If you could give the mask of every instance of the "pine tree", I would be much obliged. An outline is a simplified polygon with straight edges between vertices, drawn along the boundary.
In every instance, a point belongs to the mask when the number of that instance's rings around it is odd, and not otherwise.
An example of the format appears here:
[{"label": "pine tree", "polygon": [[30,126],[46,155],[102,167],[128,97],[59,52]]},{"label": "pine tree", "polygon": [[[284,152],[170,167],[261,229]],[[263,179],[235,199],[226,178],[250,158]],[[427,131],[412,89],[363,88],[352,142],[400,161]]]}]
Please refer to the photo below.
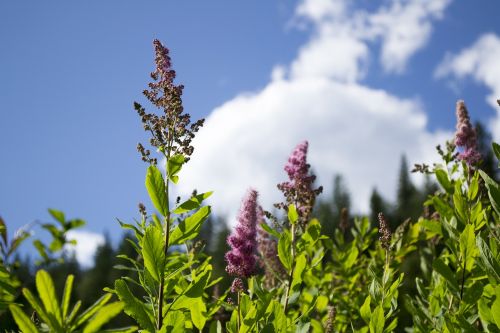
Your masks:
[{"label": "pine tree", "polygon": [[388,205],[384,200],[376,188],[373,188],[372,193],[370,199],[370,220],[372,224],[373,225],[377,225],[378,215],[381,211],[382,212],[388,216],[390,216],[388,209]]},{"label": "pine tree", "polygon": [[408,218],[417,219],[421,211],[421,206],[417,189],[410,178],[408,163],[405,155],[402,155],[398,183],[396,208],[395,215],[391,222],[391,228],[396,228],[401,223]]},{"label": "pine tree", "polygon": [[498,180],[498,170],[495,157],[491,147],[492,137],[485,127],[481,122],[476,122],[475,126],[477,138],[477,143],[478,149],[482,156],[482,162],[480,168],[492,178]]}]

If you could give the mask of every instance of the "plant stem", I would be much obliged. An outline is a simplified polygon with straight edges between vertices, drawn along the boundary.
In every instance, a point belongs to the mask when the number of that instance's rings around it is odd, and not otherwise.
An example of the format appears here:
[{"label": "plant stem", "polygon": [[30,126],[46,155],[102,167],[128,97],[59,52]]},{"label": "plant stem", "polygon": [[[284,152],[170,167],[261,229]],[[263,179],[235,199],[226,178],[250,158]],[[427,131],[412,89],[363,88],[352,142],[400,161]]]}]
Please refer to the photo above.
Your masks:
[{"label": "plant stem", "polygon": [[[170,219],[169,196],[169,182],[168,173],[165,178],[166,205],[167,215],[165,218],[164,229],[165,238],[164,241],[164,250],[165,258],[167,257],[169,241],[170,229]],[[164,270],[162,270],[160,280],[159,292],[158,305],[158,312],[157,329],[161,330],[163,323],[163,309],[164,287]],[[170,157],[170,147],[167,151],[166,159],[168,164],[168,160]]]},{"label": "plant stem", "polygon": [[293,275],[295,267],[295,224],[292,224],[291,229],[291,238],[292,236],[291,243],[291,250],[292,262],[292,266],[288,279],[288,283],[286,291],[285,300],[284,311],[286,316],[286,314],[288,306],[290,290],[291,288],[291,284],[293,279]]},{"label": "plant stem", "polygon": [[240,331],[241,323],[241,317],[240,300],[240,291],[238,291],[237,294],[237,313],[238,311],[237,329],[238,333]]},{"label": "plant stem", "polygon": [[460,294],[460,300],[464,299],[463,298],[463,294],[465,281],[466,261],[467,257],[466,258],[467,249],[465,249],[464,252],[464,262],[463,267],[462,278]]}]

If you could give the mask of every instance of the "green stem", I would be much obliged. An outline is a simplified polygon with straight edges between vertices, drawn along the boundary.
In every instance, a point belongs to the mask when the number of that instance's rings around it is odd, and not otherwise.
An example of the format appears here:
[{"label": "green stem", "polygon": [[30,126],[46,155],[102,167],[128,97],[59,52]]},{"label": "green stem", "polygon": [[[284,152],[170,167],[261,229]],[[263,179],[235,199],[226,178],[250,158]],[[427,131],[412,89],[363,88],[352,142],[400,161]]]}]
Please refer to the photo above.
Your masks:
[{"label": "green stem", "polygon": [[465,278],[466,264],[466,255],[467,249],[465,249],[464,252],[464,262],[463,267],[462,278],[460,294],[460,300],[464,299],[463,298],[463,294],[465,282]]},{"label": "green stem", "polygon": [[241,323],[241,316],[240,299],[240,291],[238,291],[237,294],[237,310],[238,314],[237,319],[237,329],[238,333],[240,331]]},{"label": "green stem", "polygon": [[286,291],[285,300],[284,311],[286,316],[289,301],[289,297],[291,288],[291,286],[293,279],[293,275],[295,267],[295,224],[292,224],[291,229],[291,238],[292,236],[291,243],[291,250],[292,262],[292,266],[288,279],[288,283]]},{"label": "green stem", "polygon": [[[167,216],[165,217],[164,228],[164,232],[165,236],[164,241],[164,249],[165,259],[167,256],[169,243],[170,229],[170,219],[169,196],[169,181],[168,174],[166,174],[165,181],[166,202],[166,206]],[[165,282],[164,275],[164,270],[162,270],[161,274],[159,290],[158,307],[158,312],[157,329],[161,330],[163,323],[163,309],[164,287]],[[166,158],[168,164],[168,160],[170,157],[170,146],[167,150]]]}]

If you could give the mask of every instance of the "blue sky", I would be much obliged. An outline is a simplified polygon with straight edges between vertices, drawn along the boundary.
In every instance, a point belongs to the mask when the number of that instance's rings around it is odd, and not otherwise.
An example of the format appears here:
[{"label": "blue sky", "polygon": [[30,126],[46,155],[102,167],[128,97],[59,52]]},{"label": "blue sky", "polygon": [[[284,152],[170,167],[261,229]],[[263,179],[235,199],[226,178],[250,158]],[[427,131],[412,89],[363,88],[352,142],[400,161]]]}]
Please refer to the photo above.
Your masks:
[{"label": "blue sky", "polygon": [[[115,218],[131,221],[137,214],[137,203],[141,201],[150,206],[144,187],[145,166],[135,149],[136,143],[147,139],[132,108],[133,100],[144,102],[141,92],[146,87],[153,64],[152,39],[157,38],[170,48],[178,78],[186,87],[184,97],[185,108],[194,118],[208,117],[205,129],[201,132],[192,164],[185,174],[186,182],[180,185],[178,193],[188,193],[194,186],[202,191],[215,189],[214,211],[231,217],[246,186],[257,186],[265,203],[273,202],[277,195],[273,185],[284,177],[281,166],[294,145],[302,139],[310,139],[311,162],[327,185],[335,172],[345,173],[349,186],[366,189],[352,194],[363,212],[367,193],[376,185],[389,196],[394,190],[394,179],[381,177],[379,173],[392,174],[402,153],[406,152],[417,161],[428,158],[435,143],[450,135],[454,128],[454,102],[459,98],[465,99],[474,118],[498,129],[496,112],[490,94],[500,93],[500,79],[493,78],[496,51],[500,55],[499,3],[495,0],[435,0],[436,8],[427,1],[361,1],[323,0],[277,1],[260,0],[251,2],[123,1],[4,1],[0,3],[0,125],[2,162],[0,166],[0,214],[13,229],[36,220],[49,221],[46,209],[50,207],[61,209],[70,217],[85,218],[88,232],[109,232],[115,240],[120,233]],[[372,164],[389,164],[382,169],[366,170]],[[381,159],[368,155],[376,149]],[[402,42],[410,51],[402,54]],[[414,46],[417,38],[423,38],[421,45]]]}]

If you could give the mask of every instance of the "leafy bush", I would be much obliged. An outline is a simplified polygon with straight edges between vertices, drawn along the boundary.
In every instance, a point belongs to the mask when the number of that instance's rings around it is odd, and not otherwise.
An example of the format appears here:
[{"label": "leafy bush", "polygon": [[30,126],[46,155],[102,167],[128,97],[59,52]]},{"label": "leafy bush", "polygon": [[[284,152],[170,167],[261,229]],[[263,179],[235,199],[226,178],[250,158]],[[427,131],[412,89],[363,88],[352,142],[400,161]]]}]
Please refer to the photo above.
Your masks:
[{"label": "leafy bush", "polygon": [[[69,276],[59,303],[50,274],[40,269],[36,275],[37,298],[26,287],[21,291],[37,315],[31,316],[19,304],[19,284],[8,258],[29,234],[20,233],[9,243],[5,223],[0,219],[2,260],[0,267],[0,312],[8,307],[21,332],[196,332],[371,332],[500,332],[500,185],[481,169],[481,156],[477,149],[476,135],[463,101],[457,103],[457,132],[454,142],[447,143],[445,151],[437,147],[443,163],[430,166],[417,164],[416,169],[434,178],[442,188],[428,197],[418,221],[389,221],[381,211],[377,221],[361,218],[349,219],[347,210],[341,210],[339,227],[329,237],[322,233],[321,224],[312,214],[316,199],[323,189],[314,185],[315,178],[307,161],[307,141],[297,145],[284,168],[289,179],[277,185],[283,193],[283,202],[275,204],[274,214],[258,205],[258,192],[250,188],[244,199],[233,231],[228,238],[230,249],[226,254],[226,271],[232,280],[231,287],[222,293],[217,289],[221,278],[213,279],[212,259],[195,240],[212,209],[203,203],[213,192],[194,193],[184,201],[171,199],[172,187],[178,183],[180,170],[189,160],[193,151],[191,141],[203,124],[203,119],[192,123],[182,106],[182,86],[174,84],[175,75],[167,49],[158,40],[154,41],[157,65],[145,96],[162,114],[148,113],[140,104],[134,103],[145,130],[151,134],[150,145],[160,154],[158,159],[140,143],[137,148],[148,165],[145,184],[155,212],[148,214],[145,206],[140,204],[140,219],[135,223],[120,222],[122,228],[133,231],[129,241],[137,255],[118,255],[124,262],[117,267],[125,271],[94,305],[81,313],[79,301],[70,309],[73,276]],[[54,241],[48,246],[34,241],[42,259],[40,266],[58,259],[53,253],[64,248],[66,231],[83,224],[80,220],[66,221],[62,212],[50,211],[60,226],[43,225],[52,235]],[[104,329],[107,322],[121,312],[130,316],[137,325],[121,329]],[[410,313],[411,325],[402,324],[403,313]],[[500,146],[493,143],[493,150],[500,159]],[[390,231],[390,225],[398,225],[396,230]]]}]

